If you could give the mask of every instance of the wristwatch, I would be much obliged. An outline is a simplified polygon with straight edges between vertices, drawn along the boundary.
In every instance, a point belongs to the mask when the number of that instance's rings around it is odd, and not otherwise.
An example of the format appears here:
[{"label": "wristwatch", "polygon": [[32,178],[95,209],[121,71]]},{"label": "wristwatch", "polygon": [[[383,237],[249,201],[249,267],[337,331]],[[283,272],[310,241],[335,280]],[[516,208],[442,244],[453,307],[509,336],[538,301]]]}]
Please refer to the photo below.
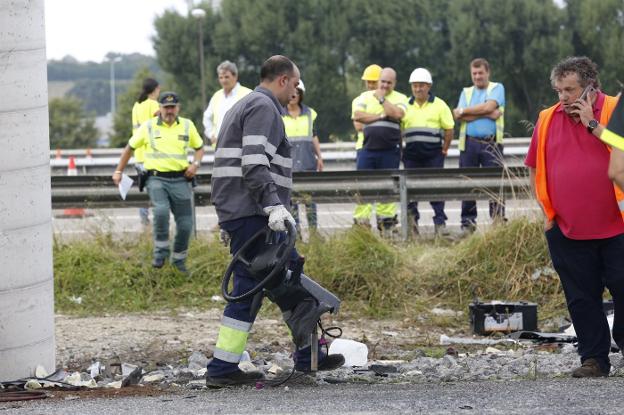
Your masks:
[{"label": "wristwatch", "polygon": [[593,119],[591,120],[590,120],[587,126],[587,131],[590,133],[592,133],[594,129],[598,127],[599,124],[597,120]]},{"label": "wristwatch", "polygon": [[379,103],[379,104],[383,105],[385,101],[385,97],[382,97],[378,99]]},{"label": "wristwatch", "polygon": [[195,159],[192,164],[199,168],[200,166],[200,162],[196,160]]}]

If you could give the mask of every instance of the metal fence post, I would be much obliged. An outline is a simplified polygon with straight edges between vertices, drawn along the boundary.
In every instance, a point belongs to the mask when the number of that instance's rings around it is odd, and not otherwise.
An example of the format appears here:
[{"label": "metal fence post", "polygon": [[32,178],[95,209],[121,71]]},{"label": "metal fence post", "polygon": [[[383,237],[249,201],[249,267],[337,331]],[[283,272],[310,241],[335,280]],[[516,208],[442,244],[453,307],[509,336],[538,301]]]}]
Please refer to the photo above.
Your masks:
[{"label": "metal fence post", "polygon": [[407,191],[406,176],[404,171],[399,171],[399,180],[400,202],[400,215],[401,229],[402,239],[407,242],[409,229],[408,216],[408,202]]}]

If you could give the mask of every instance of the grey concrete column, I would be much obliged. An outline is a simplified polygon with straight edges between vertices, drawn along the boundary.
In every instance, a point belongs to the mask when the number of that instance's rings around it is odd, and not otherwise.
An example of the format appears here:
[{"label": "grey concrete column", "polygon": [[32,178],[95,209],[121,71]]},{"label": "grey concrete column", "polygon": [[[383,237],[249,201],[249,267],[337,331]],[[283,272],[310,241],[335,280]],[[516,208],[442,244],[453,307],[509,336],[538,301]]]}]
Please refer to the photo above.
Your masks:
[{"label": "grey concrete column", "polygon": [[51,206],[49,153],[48,106],[44,16],[44,0],[0,0],[0,380],[4,381],[32,375],[36,366],[41,363],[49,372],[55,365]]}]

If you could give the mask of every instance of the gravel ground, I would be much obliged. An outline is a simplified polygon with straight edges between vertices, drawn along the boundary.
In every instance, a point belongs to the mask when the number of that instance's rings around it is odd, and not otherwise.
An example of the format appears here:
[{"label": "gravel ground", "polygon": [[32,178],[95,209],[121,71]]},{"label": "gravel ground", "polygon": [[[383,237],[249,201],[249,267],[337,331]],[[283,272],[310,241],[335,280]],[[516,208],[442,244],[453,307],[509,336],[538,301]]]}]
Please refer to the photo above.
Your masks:
[{"label": "gravel ground", "polygon": [[[158,364],[175,364],[180,359],[185,359],[194,351],[200,351],[210,357],[217,336],[222,307],[209,310],[172,313],[161,312],[148,314],[132,314],[97,317],[81,317],[56,315],[57,366],[78,370],[94,360],[105,360],[116,357],[125,362],[147,366]],[[414,345],[438,345],[440,334],[453,334],[456,330],[426,329],[412,321],[382,320],[327,316],[324,320],[325,327],[336,325],[343,328],[343,337],[363,342],[369,346],[369,359],[393,359],[400,358],[415,349]],[[275,316],[260,315],[256,321],[249,339],[248,349],[253,357],[273,352],[289,352],[292,346],[285,324]]]},{"label": "gravel ground", "polygon": [[[206,389],[202,371],[216,338],[221,309],[197,312],[135,314],[119,316],[85,317],[56,315],[58,366],[83,372],[92,361],[128,363],[143,366],[146,375],[158,377],[151,383],[144,377],[140,385],[114,390],[101,388],[79,391],[52,391],[50,400],[0,404],[0,414],[37,414],[60,413],[84,414],[191,413],[432,413],[519,414],[541,412],[568,414],[622,414],[624,396],[620,392],[624,382],[624,362],[620,354],[611,354],[613,369],[608,379],[576,380],[569,378],[569,371],[578,365],[576,350],[571,344],[538,344],[530,342],[489,345],[440,344],[440,334],[469,338],[467,333],[448,329],[432,328],[411,321],[358,319],[346,317],[325,321],[325,326],[338,325],[344,329],[343,337],[364,342],[369,346],[369,362],[365,367],[343,368],[310,376],[296,374],[285,384],[273,388],[271,382],[251,387],[216,390]],[[289,355],[291,345],[283,324],[270,316],[260,317],[254,327],[248,347],[253,364],[274,379],[284,379],[293,367]],[[268,372],[274,364],[283,369],[274,376]]]},{"label": "gravel ground", "polygon": [[551,379],[532,381],[498,382],[494,381],[470,382],[378,385],[326,385],[315,387],[287,387],[256,390],[242,388],[213,391],[194,391],[190,393],[151,397],[126,397],[114,399],[83,399],[35,401],[0,405],[0,413],[8,415],[70,414],[82,415],[191,414],[336,414],[340,413],[363,414],[485,414],[509,415],[514,414],[594,415],[621,414],[624,406],[624,395],[620,392],[624,386],[624,379],[620,378],[586,380],[568,379]]}]

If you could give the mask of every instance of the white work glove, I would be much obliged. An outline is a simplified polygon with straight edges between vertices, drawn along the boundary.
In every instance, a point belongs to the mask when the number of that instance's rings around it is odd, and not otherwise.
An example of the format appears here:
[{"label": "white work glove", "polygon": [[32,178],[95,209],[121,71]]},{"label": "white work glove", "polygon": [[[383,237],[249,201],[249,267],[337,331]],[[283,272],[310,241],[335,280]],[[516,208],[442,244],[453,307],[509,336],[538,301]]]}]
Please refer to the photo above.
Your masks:
[{"label": "white work glove", "polygon": [[285,221],[289,221],[295,227],[295,221],[293,217],[287,209],[282,205],[276,205],[274,206],[268,206],[263,209],[265,213],[269,216],[268,225],[271,230],[275,231],[282,232],[286,231]]}]

